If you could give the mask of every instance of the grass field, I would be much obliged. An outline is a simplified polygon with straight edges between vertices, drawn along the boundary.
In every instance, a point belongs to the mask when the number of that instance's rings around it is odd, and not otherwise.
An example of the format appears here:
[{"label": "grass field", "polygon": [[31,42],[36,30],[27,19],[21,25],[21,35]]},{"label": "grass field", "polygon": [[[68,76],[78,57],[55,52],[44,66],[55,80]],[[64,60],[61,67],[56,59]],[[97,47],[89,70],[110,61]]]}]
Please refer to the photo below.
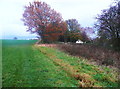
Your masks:
[{"label": "grass field", "polygon": [[115,72],[111,69],[106,67],[99,67],[90,63],[85,59],[81,59],[74,57],[68,55],[56,49],[47,47],[40,47],[37,45],[32,45],[37,41],[33,40],[3,40],[2,45],[3,45],[2,48],[2,79],[3,87],[118,87],[118,83],[117,72]]}]

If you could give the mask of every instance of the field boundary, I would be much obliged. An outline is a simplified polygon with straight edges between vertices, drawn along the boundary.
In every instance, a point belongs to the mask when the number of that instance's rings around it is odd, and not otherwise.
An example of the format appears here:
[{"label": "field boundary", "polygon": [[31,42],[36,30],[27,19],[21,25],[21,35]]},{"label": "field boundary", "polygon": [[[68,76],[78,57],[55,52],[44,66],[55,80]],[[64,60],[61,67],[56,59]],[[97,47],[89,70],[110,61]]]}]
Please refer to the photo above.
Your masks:
[{"label": "field boundary", "polygon": [[[53,45],[35,45],[36,48],[40,50],[40,52],[41,52],[54,62],[56,65],[60,66],[61,69],[65,71],[68,75],[72,77],[76,80],[78,81],[78,87],[103,87],[101,86],[97,86],[93,84],[97,82],[97,81],[92,78],[89,74],[79,72],[79,69],[77,69],[72,65],[69,64],[61,59],[59,59],[54,55],[51,53],[49,53],[45,50],[38,47],[53,47]],[[101,69],[100,71],[102,72]]]}]

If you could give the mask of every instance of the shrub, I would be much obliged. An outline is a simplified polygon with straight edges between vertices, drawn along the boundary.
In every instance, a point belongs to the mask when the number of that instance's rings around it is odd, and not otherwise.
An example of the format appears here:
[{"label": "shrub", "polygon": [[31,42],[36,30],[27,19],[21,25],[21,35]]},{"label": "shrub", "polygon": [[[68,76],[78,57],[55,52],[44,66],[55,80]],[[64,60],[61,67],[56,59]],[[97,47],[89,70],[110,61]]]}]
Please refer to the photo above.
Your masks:
[{"label": "shrub", "polygon": [[80,44],[82,45],[76,44],[61,44],[57,46],[58,48],[70,54],[71,55],[81,57],[86,58],[92,61],[96,61],[98,63],[96,64],[110,66],[119,67],[120,63],[119,60],[120,62],[120,53],[118,52],[117,52],[110,50],[107,49],[102,47],[90,44]]}]

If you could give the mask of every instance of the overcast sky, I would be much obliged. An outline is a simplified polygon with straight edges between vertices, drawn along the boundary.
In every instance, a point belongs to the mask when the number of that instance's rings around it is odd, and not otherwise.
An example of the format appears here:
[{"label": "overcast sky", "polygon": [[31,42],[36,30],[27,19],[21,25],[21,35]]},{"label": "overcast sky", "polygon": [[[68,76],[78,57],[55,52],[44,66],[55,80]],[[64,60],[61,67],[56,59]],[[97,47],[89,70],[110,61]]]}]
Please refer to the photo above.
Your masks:
[{"label": "overcast sky", "polygon": [[[64,20],[71,19],[77,19],[83,28],[84,27],[92,27],[95,21],[95,19],[94,18],[98,15],[96,14],[100,14],[101,10],[108,8],[109,6],[113,1],[114,0],[42,0],[40,1],[44,1],[51,6],[51,8],[55,9],[57,12],[61,13]],[[24,26],[22,20],[21,22],[22,15],[24,11],[24,6],[35,0],[0,0],[0,30],[2,33],[2,34],[0,33],[0,38],[9,38],[18,37],[18,38],[22,36],[24,38],[29,37],[34,37],[35,35],[36,34],[31,34],[28,32],[26,32],[26,27]]]}]

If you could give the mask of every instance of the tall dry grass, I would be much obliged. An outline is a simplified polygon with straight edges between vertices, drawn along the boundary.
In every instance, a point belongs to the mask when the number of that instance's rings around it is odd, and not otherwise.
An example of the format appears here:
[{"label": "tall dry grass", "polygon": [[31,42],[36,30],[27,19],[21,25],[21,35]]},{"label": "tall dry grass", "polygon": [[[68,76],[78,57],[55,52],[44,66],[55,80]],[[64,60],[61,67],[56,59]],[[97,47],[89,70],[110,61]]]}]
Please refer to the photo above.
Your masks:
[{"label": "tall dry grass", "polygon": [[114,52],[116,51],[109,50],[105,48],[94,45],[88,44],[61,44],[57,45],[58,48],[70,54],[71,55],[81,57],[88,59],[92,61],[94,61],[98,64],[100,65],[104,65],[114,67],[120,68],[120,53],[118,52]]}]

